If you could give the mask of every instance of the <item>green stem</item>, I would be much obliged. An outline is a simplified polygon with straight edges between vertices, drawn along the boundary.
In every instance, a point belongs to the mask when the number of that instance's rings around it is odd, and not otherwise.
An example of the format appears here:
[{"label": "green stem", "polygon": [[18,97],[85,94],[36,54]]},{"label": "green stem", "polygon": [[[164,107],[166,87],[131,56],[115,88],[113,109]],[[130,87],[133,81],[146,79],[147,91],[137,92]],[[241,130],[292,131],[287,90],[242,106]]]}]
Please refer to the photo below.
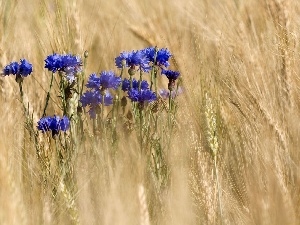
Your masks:
[{"label": "green stem", "polygon": [[172,95],[171,97],[172,92],[173,91],[169,90],[169,114],[172,110]]},{"label": "green stem", "polygon": [[154,73],[154,86],[155,92],[157,95],[157,71],[155,68]]},{"label": "green stem", "polygon": [[122,78],[124,70],[124,66],[123,65],[120,73],[120,76],[118,77]]},{"label": "green stem", "polygon": [[43,118],[46,114],[46,109],[47,109],[50,97],[50,93],[52,88],[54,76],[54,73],[52,73],[50,84],[49,91],[47,93],[46,101],[45,106],[43,112]]},{"label": "green stem", "polygon": [[142,76],[143,76],[142,71],[140,68],[140,74],[139,87],[138,86],[139,93],[141,90]]},{"label": "green stem", "polygon": [[67,105],[65,93],[65,83],[63,77],[61,77],[60,85],[60,89],[62,101],[63,113],[63,115],[67,115]]},{"label": "green stem", "polygon": [[142,107],[140,107],[139,112],[140,116],[139,114],[140,120],[140,145],[141,155],[143,151],[142,152],[143,142],[143,135],[142,137],[143,131],[143,120]]},{"label": "green stem", "polygon": [[103,133],[105,129],[104,114],[104,102],[105,98],[104,100],[105,97],[103,92],[102,99],[102,108],[101,113],[102,127],[102,131]]},{"label": "green stem", "polygon": [[17,84],[19,84],[20,95],[21,99],[22,107],[23,105],[24,114],[27,115],[27,110],[24,103],[24,94],[22,86],[23,81],[21,81]]},{"label": "green stem", "polygon": [[93,132],[95,136],[96,134],[98,124],[97,121],[97,116],[96,114],[96,118],[93,119]]},{"label": "green stem", "polygon": [[155,86],[155,93],[157,93],[156,80],[157,73],[156,64],[157,58],[157,54],[159,50],[156,45],[155,50],[155,51],[153,63],[151,71],[151,77],[150,90],[152,91],[153,82]]},{"label": "green stem", "polygon": [[150,90],[152,91],[153,82],[154,76],[154,65],[151,70],[150,84]]},{"label": "green stem", "polygon": [[130,75],[130,89],[134,88],[133,87],[132,79],[132,75]]}]

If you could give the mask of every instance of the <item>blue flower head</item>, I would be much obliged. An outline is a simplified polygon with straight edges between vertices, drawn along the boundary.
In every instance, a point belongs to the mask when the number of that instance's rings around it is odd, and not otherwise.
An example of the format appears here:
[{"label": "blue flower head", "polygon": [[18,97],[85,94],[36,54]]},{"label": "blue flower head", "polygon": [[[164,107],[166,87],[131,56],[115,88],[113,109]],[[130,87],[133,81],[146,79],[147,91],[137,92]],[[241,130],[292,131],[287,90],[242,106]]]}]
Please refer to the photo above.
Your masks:
[{"label": "blue flower head", "polygon": [[31,64],[25,59],[21,59],[20,62],[19,70],[19,74],[24,77],[27,77],[30,73],[31,75],[32,69],[32,64]]},{"label": "blue flower head", "polygon": [[81,102],[83,107],[85,107],[89,105],[98,105],[102,102],[101,101],[102,98],[100,93],[97,89],[96,91],[87,91],[81,96],[80,101]]},{"label": "blue flower head", "polygon": [[4,67],[3,72],[4,75],[15,75],[19,76],[26,77],[31,74],[33,70],[32,68],[32,64],[31,64],[25,59],[21,59],[20,61],[20,65],[18,62],[13,62],[8,65]]},{"label": "blue flower head", "polygon": [[149,60],[147,56],[144,51],[133,51],[131,52],[122,52],[119,56],[115,58],[115,64],[118,68],[122,68],[122,62],[124,59],[126,63],[126,67],[130,67],[133,68],[136,66],[138,66],[141,70],[145,72],[149,72],[151,68],[149,64]]},{"label": "blue flower head", "polygon": [[150,91],[152,90],[146,89],[145,90],[141,89],[140,91],[137,89],[132,89],[128,91],[128,97],[132,100],[130,101],[142,103],[147,102],[151,102],[156,100],[157,98],[155,92]]},{"label": "blue flower head", "polygon": [[11,74],[16,75],[18,73],[19,69],[19,64],[17,62],[13,62],[8,65],[4,67],[3,72],[4,75],[9,75]]},{"label": "blue flower head", "polygon": [[90,88],[97,89],[105,90],[110,88],[115,89],[117,89],[121,83],[122,81],[122,79],[120,77],[116,76],[114,72],[112,71],[102,71],[99,76],[98,78],[96,74],[91,74],[88,81],[86,85],[86,87]]},{"label": "blue flower head", "polygon": [[78,56],[73,55],[69,54],[62,55],[54,53],[54,54],[48,56],[45,60],[45,68],[46,68],[54,73],[58,71],[61,71],[66,73],[66,78],[69,82],[73,82],[75,79],[75,75],[81,71],[81,67],[82,63],[80,57]]},{"label": "blue flower head", "polygon": [[170,51],[166,48],[159,49],[157,53],[155,62],[154,61],[155,55],[155,51],[156,51],[155,47],[150,47],[142,50],[149,60],[150,62],[154,63],[159,66],[169,67],[169,65],[170,65],[168,61],[169,59],[172,55]]},{"label": "blue flower head", "polygon": [[100,84],[103,90],[104,89],[109,89],[107,88],[117,89],[121,83],[122,79],[119,77],[115,75],[113,71],[102,71],[100,74]]},{"label": "blue flower head", "polygon": [[44,60],[45,62],[45,68],[49,69],[48,70],[53,72],[54,73],[63,68],[62,57],[61,55],[54,53],[54,54],[47,56],[48,57]]},{"label": "blue flower head", "polygon": [[170,80],[175,81],[180,75],[181,74],[177,71],[167,70],[162,70],[161,74],[163,74]]},{"label": "blue flower head", "polygon": [[86,87],[96,89],[100,89],[100,78],[96,76],[98,75],[95,74],[91,74],[87,82]]},{"label": "blue flower head", "polygon": [[65,131],[64,132],[68,130],[70,126],[70,122],[68,117],[64,116],[61,118],[58,116],[54,115],[53,117],[47,116],[42,118],[38,121],[38,125],[37,127],[39,131],[40,129],[43,133],[48,131],[52,131],[52,136],[54,136],[58,134],[60,130],[61,131]]},{"label": "blue flower head", "polygon": [[[89,106],[89,113],[91,118],[95,118],[96,116],[96,114],[100,104],[102,104],[102,96],[99,90],[93,90],[91,91],[87,91],[81,96],[80,101],[81,102],[83,107]],[[107,106],[112,104],[113,102],[113,98],[111,94],[107,91],[104,96],[104,105]]]},{"label": "blue flower head", "polygon": [[[122,89],[123,91],[127,91],[131,89],[130,86],[131,86],[130,84],[130,80],[125,78],[122,82]],[[134,89],[138,89],[139,87],[139,85],[140,81],[135,80],[137,79],[132,79],[132,88]],[[148,89],[149,85],[147,81],[146,80],[142,80],[141,85],[141,89]]]}]

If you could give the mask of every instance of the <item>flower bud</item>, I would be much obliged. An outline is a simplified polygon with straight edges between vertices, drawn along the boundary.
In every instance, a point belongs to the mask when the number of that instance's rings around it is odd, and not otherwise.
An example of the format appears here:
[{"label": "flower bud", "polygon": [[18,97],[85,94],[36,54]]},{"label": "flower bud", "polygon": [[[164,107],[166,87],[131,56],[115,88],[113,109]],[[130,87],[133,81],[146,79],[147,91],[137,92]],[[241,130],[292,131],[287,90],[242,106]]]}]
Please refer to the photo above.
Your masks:
[{"label": "flower bud", "polygon": [[16,82],[20,84],[21,83],[22,83],[24,79],[21,75],[17,74],[16,77]]},{"label": "flower bud", "polygon": [[89,51],[85,50],[84,55],[85,58],[88,58],[89,53],[87,52]]},{"label": "flower bud", "polygon": [[136,71],[135,68],[130,67],[128,71],[129,75],[131,76],[135,75]]},{"label": "flower bud", "polygon": [[173,91],[175,88],[175,80],[169,80],[168,86],[168,90]]},{"label": "flower bud", "polygon": [[121,100],[121,106],[124,107],[127,105],[127,99],[124,95]]}]

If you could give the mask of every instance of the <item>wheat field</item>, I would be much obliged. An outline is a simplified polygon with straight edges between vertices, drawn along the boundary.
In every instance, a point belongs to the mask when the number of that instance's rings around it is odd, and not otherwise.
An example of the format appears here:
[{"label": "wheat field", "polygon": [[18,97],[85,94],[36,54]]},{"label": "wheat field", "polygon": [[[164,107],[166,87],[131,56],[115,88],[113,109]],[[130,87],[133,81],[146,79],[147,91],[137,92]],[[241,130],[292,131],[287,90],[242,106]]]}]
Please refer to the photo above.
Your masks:
[{"label": "wheat field", "polygon": [[[300,132],[300,70],[299,66],[300,2],[290,0],[192,0],[188,1],[172,0],[153,1],[123,0],[84,0],[60,1],[34,0],[28,1],[0,0],[0,68],[21,58],[27,58],[34,66],[33,74],[24,81],[24,102],[29,106],[34,128],[42,114],[51,75],[44,68],[44,58],[53,52],[83,54],[87,49],[88,55],[85,75],[115,68],[114,59],[120,52],[154,46],[171,49],[173,55],[171,62],[173,69],[180,71],[183,92],[178,98],[178,109],[174,128],[164,162],[168,167],[168,178],[165,183],[155,178],[149,169],[147,159],[139,156],[139,143],[130,136],[121,133],[117,151],[112,158],[110,143],[100,144],[87,130],[81,135],[90,142],[77,145],[77,155],[71,162],[74,190],[67,190],[63,184],[56,186],[50,178],[45,181],[41,162],[37,155],[33,137],[24,127],[28,126],[22,110],[18,87],[12,76],[0,77],[0,138],[0,224],[138,224],[142,225],[159,224],[246,224],[300,224]],[[54,141],[40,133],[37,142],[46,148]],[[48,113],[60,113],[54,99],[48,107]],[[49,173],[55,173],[56,169],[51,163]],[[54,189],[58,197],[53,197]]]}]

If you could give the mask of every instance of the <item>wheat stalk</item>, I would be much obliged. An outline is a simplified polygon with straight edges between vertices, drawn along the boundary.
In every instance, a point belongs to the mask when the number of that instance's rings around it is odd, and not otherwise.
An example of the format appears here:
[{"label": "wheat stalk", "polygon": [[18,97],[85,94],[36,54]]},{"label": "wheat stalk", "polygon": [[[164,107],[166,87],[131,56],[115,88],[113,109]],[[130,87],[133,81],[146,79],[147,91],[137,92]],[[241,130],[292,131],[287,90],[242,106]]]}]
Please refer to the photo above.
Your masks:
[{"label": "wheat stalk", "polygon": [[150,225],[149,216],[148,208],[147,203],[146,194],[144,186],[141,184],[139,184],[138,187],[138,197],[140,205],[140,224],[143,225]]},{"label": "wheat stalk", "polygon": [[222,223],[223,217],[223,212],[221,198],[221,190],[218,173],[217,164],[217,155],[219,151],[219,142],[217,134],[217,120],[216,115],[212,101],[212,100],[208,95],[206,92],[205,97],[205,116],[207,124],[207,137],[208,141],[211,151],[213,157],[215,174],[216,178],[217,190],[218,195],[219,211],[221,219],[221,223]]}]

